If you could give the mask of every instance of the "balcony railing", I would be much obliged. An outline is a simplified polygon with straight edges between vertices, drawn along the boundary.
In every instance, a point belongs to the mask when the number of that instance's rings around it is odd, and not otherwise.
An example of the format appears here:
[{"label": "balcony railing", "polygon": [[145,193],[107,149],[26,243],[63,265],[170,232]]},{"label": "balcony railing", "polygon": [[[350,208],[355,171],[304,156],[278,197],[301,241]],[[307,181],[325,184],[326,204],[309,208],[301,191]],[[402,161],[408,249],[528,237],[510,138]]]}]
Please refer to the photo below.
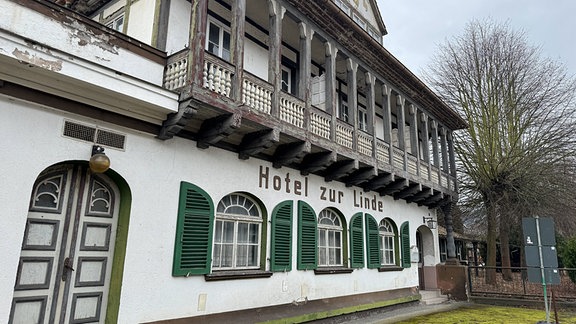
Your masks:
[{"label": "balcony railing", "polygon": [[[453,191],[457,189],[456,179],[452,176],[443,171],[439,172],[439,167],[427,163],[397,147],[392,147],[392,161],[390,161],[390,144],[380,139],[375,139],[373,135],[360,130],[355,131],[353,126],[339,119],[332,125],[332,115],[311,105],[308,112],[304,101],[285,92],[279,91],[279,106],[274,114],[273,100],[274,90],[273,85],[244,70],[242,83],[241,103],[253,110],[266,115],[271,115],[288,124],[300,129],[308,128],[309,132],[321,138],[331,139],[333,127],[335,136],[332,140],[339,145],[348,149],[354,149],[354,139],[356,138],[356,153],[369,157],[374,157],[381,164],[392,164],[396,169],[405,170],[413,177],[423,179],[436,185]],[[229,63],[205,51],[205,61],[203,65],[203,72],[202,87],[224,96],[231,97],[235,74],[235,67]],[[188,67],[188,51],[184,50],[172,55],[168,59],[164,77],[164,87],[175,91],[184,88],[187,82],[186,78]],[[310,122],[305,123],[308,117]]]},{"label": "balcony railing", "polygon": [[303,128],[304,124],[304,119],[305,103],[301,100],[291,96],[283,92],[280,92],[280,120],[286,122],[299,128]]},{"label": "balcony railing", "polygon": [[272,100],[273,86],[246,72],[245,71],[243,83],[242,101],[245,105],[250,107],[255,110],[259,111],[266,114],[270,114],[272,105]]}]

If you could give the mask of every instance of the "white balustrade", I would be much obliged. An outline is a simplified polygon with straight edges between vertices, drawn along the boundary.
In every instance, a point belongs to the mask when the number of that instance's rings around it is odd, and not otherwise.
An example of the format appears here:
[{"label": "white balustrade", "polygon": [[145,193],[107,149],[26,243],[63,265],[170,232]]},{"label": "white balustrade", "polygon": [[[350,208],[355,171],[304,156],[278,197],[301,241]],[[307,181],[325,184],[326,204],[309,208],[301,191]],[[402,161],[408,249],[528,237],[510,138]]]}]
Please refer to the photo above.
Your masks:
[{"label": "white balustrade", "polygon": [[336,126],[336,142],[340,145],[344,146],[348,148],[352,148],[353,146],[353,128],[350,126],[343,123],[337,123]]},{"label": "white balustrade", "polygon": [[407,160],[408,165],[407,166],[407,171],[411,174],[416,176],[418,175],[417,168],[417,158],[411,155],[408,155]]},{"label": "white balustrade", "polygon": [[329,139],[330,137],[330,121],[329,117],[321,115],[315,112],[311,112],[310,117],[310,127],[312,133],[324,138]]},{"label": "white balustrade", "polygon": [[230,97],[233,72],[223,66],[209,60],[205,60],[204,63],[203,75],[204,77],[203,84],[204,88],[206,88],[217,93],[225,96]]},{"label": "white balustrade", "polygon": [[300,128],[303,128],[304,124],[304,112],[305,108],[304,103],[296,99],[286,95],[282,95],[280,99],[280,119],[291,124]]},{"label": "white balustrade", "polygon": [[187,60],[186,52],[182,52],[173,56],[169,58],[168,63],[165,69],[164,78],[164,88],[170,90],[174,90],[178,89],[182,87],[186,84]]},{"label": "white balustrade", "polygon": [[243,104],[250,107],[254,109],[265,113],[270,114],[272,104],[272,88],[270,85],[266,86],[258,83],[253,80],[244,77],[243,85],[243,89],[242,98]]},{"label": "white balustrade", "polygon": [[383,141],[379,140],[378,140],[376,144],[377,156],[377,160],[384,163],[388,164],[389,162],[389,144]]},{"label": "white balustrade", "polygon": [[372,156],[372,150],[373,139],[371,135],[361,132],[359,132],[358,141],[358,149],[359,153],[370,156]]},{"label": "white balustrade", "polygon": [[401,150],[397,148],[393,148],[393,160],[394,166],[404,169],[404,151]]}]

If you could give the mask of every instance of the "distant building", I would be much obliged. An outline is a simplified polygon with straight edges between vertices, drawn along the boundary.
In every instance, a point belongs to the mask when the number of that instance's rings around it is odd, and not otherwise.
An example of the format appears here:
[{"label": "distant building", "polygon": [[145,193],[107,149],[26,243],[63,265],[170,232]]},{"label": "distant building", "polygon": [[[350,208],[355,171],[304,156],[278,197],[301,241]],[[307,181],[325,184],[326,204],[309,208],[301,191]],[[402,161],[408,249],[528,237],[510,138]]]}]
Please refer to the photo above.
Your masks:
[{"label": "distant building", "polygon": [[428,228],[424,215],[436,220],[436,209],[457,199],[452,133],[466,124],[381,45],[386,31],[375,1],[321,0],[212,0],[208,1],[0,0],[0,131],[3,161],[0,173],[2,216],[0,255],[0,323],[139,323],[172,320],[210,322],[300,321],[414,301],[420,298],[418,289],[435,288],[440,253],[437,230]]}]

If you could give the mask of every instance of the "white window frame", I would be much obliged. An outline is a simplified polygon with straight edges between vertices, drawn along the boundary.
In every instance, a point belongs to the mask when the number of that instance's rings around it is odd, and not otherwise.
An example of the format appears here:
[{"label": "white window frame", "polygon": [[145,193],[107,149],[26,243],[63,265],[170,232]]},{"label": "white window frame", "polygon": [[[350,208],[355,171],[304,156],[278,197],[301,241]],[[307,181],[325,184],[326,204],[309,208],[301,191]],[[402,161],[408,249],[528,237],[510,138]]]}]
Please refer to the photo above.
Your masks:
[{"label": "white window frame", "polygon": [[[262,241],[261,235],[262,231],[262,213],[257,203],[247,196],[238,193],[234,193],[224,197],[218,204],[215,218],[215,222],[213,238],[212,270],[227,270],[260,269],[260,253]],[[224,242],[224,229],[225,223],[233,227],[232,236],[231,240]],[[239,232],[243,226],[247,226],[246,242],[239,242],[240,237]],[[231,256],[227,257],[223,256],[224,250],[227,246],[231,248]],[[245,254],[246,262],[242,262],[241,258],[243,257],[241,249],[246,249]],[[250,240],[251,233],[255,238],[256,242]],[[250,250],[255,251],[250,258]],[[257,227],[255,231],[251,231],[255,226]],[[250,259],[255,261],[249,264]]]},{"label": "white window frame", "polygon": [[[343,266],[343,244],[344,236],[342,222],[339,215],[334,211],[330,209],[323,209],[318,216],[318,267],[330,267]],[[340,242],[336,242],[338,237]]]},{"label": "white window frame", "polygon": [[125,14],[122,10],[122,12],[111,18],[109,18],[107,22],[105,24],[106,27],[110,28],[119,32],[124,32],[125,16]]},{"label": "white window frame", "polygon": [[343,11],[348,15],[350,15],[351,10],[349,6],[342,0],[334,0],[335,4]]},{"label": "white window frame", "polygon": [[396,265],[396,233],[394,232],[394,228],[391,222],[386,219],[384,219],[380,222],[379,227],[380,248],[381,264],[384,266],[392,266]]},{"label": "white window frame", "polygon": [[368,117],[366,109],[359,106],[358,107],[358,119],[357,126],[358,124],[358,129],[363,131],[366,132],[368,131],[368,127],[367,123],[368,121],[367,117]]},{"label": "white window frame", "polygon": [[[281,88],[284,92],[292,94],[292,70],[284,65],[282,65],[281,68],[282,73],[281,74]],[[287,79],[285,81],[284,76],[284,72],[286,72]]]},{"label": "white window frame", "polygon": [[[206,30],[206,39],[205,50],[219,57],[228,62],[231,60],[231,33],[230,28],[219,21],[211,17],[209,17],[207,21]],[[218,35],[218,44],[215,43],[210,40],[210,31],[212,25],[219,28]],[[226,32],[228,35],[229,42],[227,50],[224,46],[224,36]],[[214,44],[217,49],[216,51],[210,51],[210,44]]]},{"label": "white window frame", "polygon": [[366,30],[367,28],[367,24],[362,17],[358,15],[355,13],[353,13],[352,17],[354,22],[356,22],[362,29]]}]

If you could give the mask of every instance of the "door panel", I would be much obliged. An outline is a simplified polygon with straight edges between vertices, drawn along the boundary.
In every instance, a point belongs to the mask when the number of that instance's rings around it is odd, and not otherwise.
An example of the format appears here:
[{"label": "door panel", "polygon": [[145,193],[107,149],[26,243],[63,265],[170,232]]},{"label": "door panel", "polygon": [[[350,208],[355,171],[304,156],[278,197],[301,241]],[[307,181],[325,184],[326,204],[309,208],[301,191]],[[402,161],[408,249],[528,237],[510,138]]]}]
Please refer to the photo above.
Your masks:
[{"label": "door panel", "polygon": [[50,169],[40,176],[34,187],[23,242],[14,293],[14,297],[10,319],[14,323],[95,323],[104,321],[108,294],[118,214],[117,202],[119,195],[117,187],[105,175],[93,175],[83,166],[61,165]]}]

